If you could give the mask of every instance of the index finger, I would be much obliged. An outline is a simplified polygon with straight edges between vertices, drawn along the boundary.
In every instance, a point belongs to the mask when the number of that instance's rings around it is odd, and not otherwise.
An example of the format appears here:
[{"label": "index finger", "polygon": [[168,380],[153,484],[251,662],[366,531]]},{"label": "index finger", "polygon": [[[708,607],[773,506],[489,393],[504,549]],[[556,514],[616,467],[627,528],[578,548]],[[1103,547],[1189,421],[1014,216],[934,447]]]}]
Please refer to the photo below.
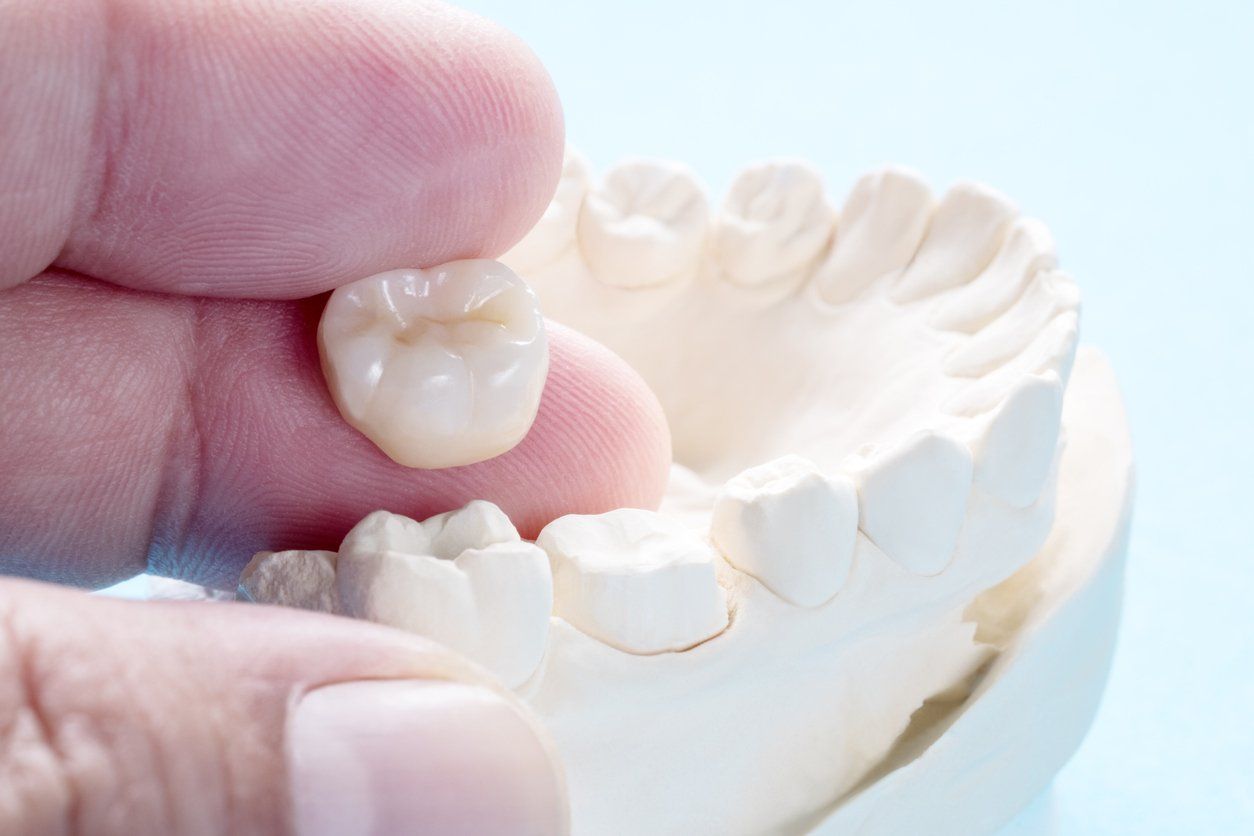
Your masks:
[{"label": "index finger", "polygon": [[0,123],[0,289],[25,281],[51,264],[130,287],[183,294],[262,298],[302,298],[391,267],[429,265],[457,258],[497,255],[518,240],[544,208],[560,170],[563,130],[559,104],[544,69],[520,41],[484,20],[440,3],[232,0],[66,0],[11,0],[0,4],[0,80]]}]

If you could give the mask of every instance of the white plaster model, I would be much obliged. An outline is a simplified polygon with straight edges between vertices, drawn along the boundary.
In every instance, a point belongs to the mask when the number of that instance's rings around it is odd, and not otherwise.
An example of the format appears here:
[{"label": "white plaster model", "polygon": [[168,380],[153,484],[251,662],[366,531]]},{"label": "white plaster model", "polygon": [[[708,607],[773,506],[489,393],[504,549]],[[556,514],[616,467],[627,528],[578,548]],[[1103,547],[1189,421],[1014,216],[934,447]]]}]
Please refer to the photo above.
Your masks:
[{"label": "white plaster model", "polygon": [[464,653],[496,674],[507,685],[516,686],[528,678],[543,655],[553,603],[552,584],[546,554],[521,538],[504,513],[491,503],[475,500],[460,510],[436,516],[421,523],[383,511],[369,515],[347,534],[340,548],[334,581],[344,614],[368,619],[430,637]]},{"label": "white plaster model", "polygon": [[238,594],[241,599],[264,603],[270,603],[328,613],[341,612],[335,581],[337,553],[315,550],[290,550],[279,552],[264,551],[257,553],[243,571],[239,580]]},{"label": "white plaster model", "polygon": [[431,469],[471,464],[504,453],[522,440],[535,418],[548,369],[548,350],[543,320],[531,290],[508,268],[497,262],[482,259],[453,262],[424,270],[395,270],[366,278],[334,290],[324,310],[317,335],[323,366],[332,396],[344,418],[400,464]]},{"label": "white plaster model", "polygon": [[997,649],[997,655],[967,698],[936,701],[914,718],[910,729],[858,789],[798,829],[822,835],[896,836],[919,833],[947,836],[993,833],[1039,794],[1080,744],[1098,707],[1113,653],[1121,606],[1123,572],[1133,489],[1132,457],[1128,429],[1113,372],[1098,352],[1086,348],[1078,358],[1063,417],[1068,442],[1060,465],[1057,520],[1045,546],[1023,570],[977,598],[966,614],[978,624],[977,637]]},{"label": "white plaster model", "polygon": [[[575,834],[684,834],[988,832],[1037,793],[1086,729],[1103,684],[1114,629],[1122,529],[1128,513],[1130,456],[1113,378],[1098,357],[1086,356],[1069,391],[1079,319],[1076,287],[1056,269],[1049,233],[987,187],[961,183],[939,198],[911,172],[888,168],[861,179],[837,213],[810,167],[787,161],[755,166],[738,179],[713,218],[694,176],[680,165],[636,161],[613,169],[599,185],[585,164],[571,156],[550,212],[507,257],[535,287],[547,315],[586,332],[626,357],[658,394],[671,425],[677,462],[662,509],[559,518],[541,531],[528,566],[484,565],[482,577],[508,576],[518,590],[474,607],[452,566],[487,543],[505,542],[521,562],[523,544],[499,511],[485,503],[422,524],[381,512],[366,518],[344,541],[334,567],[341,609],[445,641],[500,672],[552,733],[566,769]],[[308,573],[294,573],[291,591],[266,585],[272,600],[307,598]],[[437,547],[438,533],[464,516],[455,547]]]},{"label": "white plaster model", "polygon": [[628,163],[608,175],[600,191],[585,197],[579,219],[579,237],[586,262],[600,280],[611,286],[628,289],[658,285],[684,275],[699,263],[709,222],[709,210],[703,193],[688,168],[675,164],[656,165]]},{"label": "white plaster model", "polygon": [[[725,483],[713,507],[710,531],[712,540],[733,567],[753,577],[783,599],[800,606],[818,606],[833,597],[844,584],[852,564],[858,524],[858,497],[853,481],[846,477],[830,478],[821,473],[814,464],[798,456],[790,455],[745,471]],[[789,555],[786,561],[779,558],[780,553]]]},{"label": "white plaster model", "polygon": [[686,529],[681,523],[651,511],[624,508],[599,515],[569,515],[552,522],[541,533],[535,544],[548,553],[554,575],[555,597],[554,614],[590,636],[629,653],[647,654],[685,650],[720,633],[728,624],[726,596],[717,581],[717,553],[707,540]]}]

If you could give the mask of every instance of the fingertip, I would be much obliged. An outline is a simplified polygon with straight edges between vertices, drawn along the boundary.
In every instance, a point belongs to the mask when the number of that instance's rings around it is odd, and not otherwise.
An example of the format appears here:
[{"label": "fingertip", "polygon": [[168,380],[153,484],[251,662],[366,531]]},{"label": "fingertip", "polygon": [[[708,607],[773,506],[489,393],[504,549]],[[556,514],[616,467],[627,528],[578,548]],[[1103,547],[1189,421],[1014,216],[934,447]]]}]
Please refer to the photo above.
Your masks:
[{"label": "fingertip", "polygon": [[560,173],[563,124],[557,96],[548,75],[525,44],[495,24],[439,3],[401,4],[387,2],[275,4],[258,0],[188,0],[175,11],[159,0],[139,0],[117,15],[109,34],[112,56],[87,185],[80,193],[75,223],[57,265],[135,288],[198,295],[298,299],[395,266],[425,266],[463,257],[497,255],[519,239],[544,209]]},{"label": "fingertip", "polygon": [[71,833],[84,821],[99,832],[218,833],[472,832],[477,834],[564,833],[567,819],[565,785],[549,739],[522,705],[461,656],[420,637],[365,622],[282,608],[229,603],[209,605],[123,601],[0,577],[0,707],[6,720],[6,747],[0,750],[0,833]]},{"label": "fingertip", "polygon": [[0,247],[0,291],[34,277],[53,261],[70,234],[76,207],[87,180],[93,122],[97,108],[100,69],[105,56],[102,5],[98,0],[59,0],[53,4],[37,0],[17,0],[0,4],[0,107]]},{"label": "fingertip", "polygon": [[[196,446],[199,489],[194,510],[167,502],[164,519],[187,522],[172,526],[158,520],[158,530],[179,530],[153,561],[163,572],[217,586],[233,584],[245,562],[257,551],[296,548],[337,549],[345,533],[371,511],[384,509],[419,519],[461,507],[474,499],[489,500],[503,509],[524,537],[534,538],[548,522],[567,513],[596,514],[620,507],[657,508],[667,483],[671,458],[669,429],[658,400],[634,370],[606,348],[579,333],[549,321],[550,371],[534,425],[521,443],[503,455],[476,464],[440,470],[419,470],[398,465],[341,418],[327,390],[310,333],[309,306],[227,304],[213,311],[201,345],[218,347],[199,360],[202,376],[196,383],[199,436]],[[259,335],[256,324],[262,319],[272,322],[268,336]]]},{"label": "fingertip", "polygon": [[[494,150],[492,166],[478,173],[498,182],[502,193],[480,232],[467,235],[468,248],[464,256],[454,253],[451,257],[495,257],[508,250],[529,231],[551,201],[562,169],[565,140],[564,116],[558,94],[549,74],[532,49],[522,39],[494,21],[465,10],[450,8],[447,76],[465,81],[465,98],[472,106],[470,116],[449,142],[455,148],[480,145]],[[472,189],[464,196],[472,199],[477,191],[490,192],[491,182]]]},{"label": "fingertip", "polygon": [[[356,831],[363,816],[369,819],[375,832],[407,832],[419,829],[434,833],[513,834],[563,834],[567,832],[567,804],[561,770],[542,731],[526,711],[496,691],[455,682],[432,680],[367,680],[329,685],[305,695],[295,708],[288,727],[288,756],[295,829],[300,836],[326,836]],[[356,779],[345,781],[346,772]]]},{"label": "fingertip", "polygon": [[0,403],[12,418],[0,440],[0,497],[0,566],[7,571],[81,583],[115,579],[142,569],[230,589],[255,552],[295,548],[336,549],[346,532],[372,510],[385,509],[420,519],[484,498],[499,505],[529,539],[557,515],[602,513],[617,507],[655,508],[667,483],[671,442],[661,407],[645,383],[625,362],[589,338],[550,322],[550,372],[536,421],[521,443],[503,456],[465,467],[427,471],[401,467],[342,419],[326,387],[316,347],[317,299],[298,303],[181,299],[168,295],[135,293],[67,276],[49,276],[5,294],[0,316],[0,346],[10,378],[24,384],[0,388]]},{"label": "fingertip", "polygon": [[[524,496],[514,500],[516,507],[511,516],[525,537],[534,538],[554,516],[554,507],[564,509],[561,513],[600,513],[621,507],[654,509],[659,505],[668,480],[672,454],[669,428],[659,400],[640,375],[622,359],[582,333],[549,321],[553,361],[533,439],[509,454],[540,462],[559,461],[565,481],[552,483],[556,503],[529,504]],[[501,466],[511,464],[504,456]]]}]

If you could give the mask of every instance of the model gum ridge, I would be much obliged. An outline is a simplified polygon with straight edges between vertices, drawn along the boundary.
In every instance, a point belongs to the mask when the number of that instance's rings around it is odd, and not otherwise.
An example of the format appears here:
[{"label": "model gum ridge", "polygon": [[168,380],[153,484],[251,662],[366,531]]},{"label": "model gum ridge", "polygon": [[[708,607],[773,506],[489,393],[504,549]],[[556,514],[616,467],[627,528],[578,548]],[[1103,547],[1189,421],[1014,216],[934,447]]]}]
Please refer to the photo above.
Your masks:
[{"label": "model gum ridge", "polygon": [[[572,152],[552,203],[531,234],[502,259],[532,286],[546,315],[588,333],[624,357],[656,391],[670,422],[677,460],[662,508],[559,517],[528,543],[495,505],[480,501],[421,522],[379,510],[349,532],[338,552],[261,552],[240,578],[244,598],[367,618],[434,638],[480,662],[531,706],[554,737],[566,770],[576,834],[975,833],[991,831],[1036,795],[1085,734],[1104,683],[1116,622],[1131,474],[1127,431],[1113,376],[1095,351],[1077,352],[1078,294],[1058,268],[1049,232],[992,189],[964,182],[938,196],[910,171],[890,167],[861,178],[838,209],[812,167],[786,160],[743,171],[716,213],[690,170],[672,163],[631,160],[597,180]],[[429,467],[476,461],[515,445],[533,419],[547,361],[535,298],[509,269],[483,261],[376,276],[332,294],[319,333],[329,385],[345,417],[401,463]]]}]

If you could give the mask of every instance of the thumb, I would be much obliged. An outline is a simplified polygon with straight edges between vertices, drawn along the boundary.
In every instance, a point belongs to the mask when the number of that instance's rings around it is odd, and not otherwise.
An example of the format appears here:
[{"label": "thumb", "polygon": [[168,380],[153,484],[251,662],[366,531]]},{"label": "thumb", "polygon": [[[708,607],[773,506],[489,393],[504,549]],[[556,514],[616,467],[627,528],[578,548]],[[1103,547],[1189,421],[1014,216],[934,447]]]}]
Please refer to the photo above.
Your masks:
[{"label": "thumb", "polygon": [[377,626],[304,612],[234,604],[126,602],[23,581],[0,581],[0,833],[141,834],[225,833],[370,834],[397,833],[550,834],[567,832],[564,784],[546,741],[518,704],[473,668],[437,645]]}]

